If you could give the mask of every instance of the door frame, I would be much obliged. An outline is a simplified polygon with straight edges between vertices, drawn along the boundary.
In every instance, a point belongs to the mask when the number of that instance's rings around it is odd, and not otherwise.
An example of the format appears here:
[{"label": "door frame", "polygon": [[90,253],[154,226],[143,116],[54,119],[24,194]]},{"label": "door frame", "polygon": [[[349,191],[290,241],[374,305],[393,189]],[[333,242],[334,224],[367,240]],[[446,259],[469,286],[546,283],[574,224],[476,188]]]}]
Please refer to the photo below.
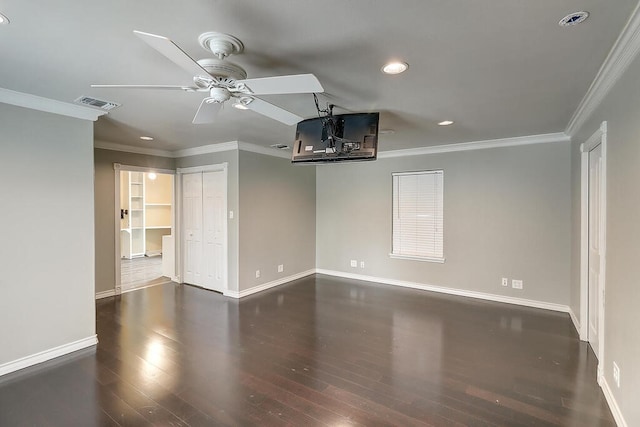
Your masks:
[{"label": "door frame", "polygon": [[603,121],[597,131],[585,142],[580,145],[581,159],[581,229],[580,278],[580,325],[579,336],[582,341],[588,341],[589,305],[589,285],[588,281],[589,271],[588,258],[589,240],[589,154],[596,146],[601,145],[602,165],[600,183],[600,222],[599,227],[601,255],[600,260],[600,274],[598,284],[598,293],[599,297],[598,308],[598,362],[597,375],[598,383],[602,385],[604,370],[605,317],[606,260],[606,238],[607,174],[607,122]]},{"label": "door frame", "polygon": [[[162,169],[147,167],[142,167],[130,165],[125,165],[118,163],[113,164],[115,179],[114,178],[115,186],[115,207],[114,211],[115,229],[115,295],[119,295],[122,293],[121,278],[121,240],[120,236],[121,232],[120,223],[117,219],[120,215],[121,206],[120,199],[121,172],[141,172],[146,173],[153,172],[163,174],[175,175],[177,171],[168,169]],[[172,207],[171,211],[172,235],[175,230],[176,219],[175,214],[176,182],[174,177],[174,187],[172,193]]]},{"label": "door frame", "polygon": [[176,278],[179,283],[183,283],[184,273],[183,269],[184,265],[183,261],[184,247],[183,237],[184,231],[183,214],[182,195],[183,175],[195,173],[216,172],[224,171],[224,183],[223,212],[225,212],[223,224],[223,281],[224,283],[223,292],[224,296],[229,292],[228,255],[228,222],[229,218],[228,209],[228,162],[224,162],[219,164],[180,168],[176,169],[175,195],[176,215],[176,254],[175,258],[176,262]]}]

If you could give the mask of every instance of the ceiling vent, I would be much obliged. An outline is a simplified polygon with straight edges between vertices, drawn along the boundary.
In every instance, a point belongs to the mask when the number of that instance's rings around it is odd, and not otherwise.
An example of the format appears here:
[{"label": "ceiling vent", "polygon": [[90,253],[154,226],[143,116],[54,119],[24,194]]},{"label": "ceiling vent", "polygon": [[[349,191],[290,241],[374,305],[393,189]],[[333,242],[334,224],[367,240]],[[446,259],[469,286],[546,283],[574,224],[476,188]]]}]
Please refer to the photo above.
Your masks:
[{"label": "ceiling vent", "polygon": [[103,110],[108,111],[114,108],[121,106],[121,104],[113,102],[98,99],[86,96],[81,96],[74,101],[75,103],[89,106],[98,108]]},{"label": "ceiling vent", "polygon": [[286,150],[290,148],[288,145],[282,144],[274,144],[269,146],[276,149],[285,150]]}]

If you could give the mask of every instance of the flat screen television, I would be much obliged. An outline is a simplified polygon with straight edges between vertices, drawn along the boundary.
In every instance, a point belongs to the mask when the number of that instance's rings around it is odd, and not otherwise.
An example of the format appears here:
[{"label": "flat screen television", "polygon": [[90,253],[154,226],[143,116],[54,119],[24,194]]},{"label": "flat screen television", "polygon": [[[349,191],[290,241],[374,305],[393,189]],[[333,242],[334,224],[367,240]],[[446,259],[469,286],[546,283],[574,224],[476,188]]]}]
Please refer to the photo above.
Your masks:
[{"label": "flat screen television", "polygon": [[303,120],[297,124],[295,141],[293,146],[292,163],[352,161],[376,160],[377,153],[379,112],[373,113],[363,113],[331,115]]}]

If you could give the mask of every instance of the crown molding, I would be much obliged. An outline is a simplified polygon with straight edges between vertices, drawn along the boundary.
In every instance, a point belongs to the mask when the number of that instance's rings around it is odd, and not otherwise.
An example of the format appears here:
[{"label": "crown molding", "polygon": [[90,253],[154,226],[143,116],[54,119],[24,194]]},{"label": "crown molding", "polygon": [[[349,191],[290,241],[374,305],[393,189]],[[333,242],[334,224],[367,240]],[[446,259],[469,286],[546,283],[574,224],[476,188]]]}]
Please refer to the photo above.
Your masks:
[{"label": "crown molding", "polygon": [[430,154],[434,154],[473,150],[516,146],[546,143],[557,143],[570,141],[569,136],[564,133],[560,132],[561,133],[545,134],[499,139],[440,145],[410,149],[396,150],[379,152],[377,158],[390,158]]},{"label": "crown molding", "polygon": [[238,141],[231,141],[229,142],[219,143],[190,148],[173,151],[171,157],[178,158],[206,154],[219,152],[228,151],[238,150]]},{"label": "crown molding", "polygon": [[116,151],[131,153],[163,157],[167,157],[171,158],[174,157],[173,152],[166,150],[132,146],[127,145],[108,142],[104,141],[96,140],[94,142],[94,148]]},{"label": "crown molding", "polygon": [[250,143],[243,142],[239,142],[239,150],[252,152],[265,155],[287,159],[291,159],[291,153],[288,151],[281,150],[269,147],[265,147]]},{"label": "crown molding", "polygon": [[614,85],[624,73],[640,51],[640,2],[613,46],[586,94],[583,98],[568,124],[565,131],[566,134],[572,136],[581,128],[590,117],[606,96]]},{"label": "crown molding", "polygon": [[239,150],[252,152],[281,158],[290,159],[291,153],[271,148],[263,147],[255,144],[243,142],[233,141],[202,146],[172,151],[132,146],[97,140],[94,143],[94,148],[140,154],[164,157],[173,158],[179,158],[221,152]]},{"label": "crown molding", "polygon": [[0,88],[0,103],[3,103],[25,108],[56,114],[79,119],[95,121],[101,116],[108,112],[89,107],[60,101],[34,95],[15,91],[3,88]]},{"label": "crown molding", "polygon": [[[564,133],[559,133],[547,134],[498,139],[432,146],[408,149],[379,152],[377,156],[378,159],[434,154],[463,151],[547,143],[570,142],[570,137]],[[95,140],[94,148],[173,158],[179,158],[212,153],[237,150],[247,151],[280,158],[291,159],[291,153],[246,142],[234,141],[172,151],[131,146]]]}]

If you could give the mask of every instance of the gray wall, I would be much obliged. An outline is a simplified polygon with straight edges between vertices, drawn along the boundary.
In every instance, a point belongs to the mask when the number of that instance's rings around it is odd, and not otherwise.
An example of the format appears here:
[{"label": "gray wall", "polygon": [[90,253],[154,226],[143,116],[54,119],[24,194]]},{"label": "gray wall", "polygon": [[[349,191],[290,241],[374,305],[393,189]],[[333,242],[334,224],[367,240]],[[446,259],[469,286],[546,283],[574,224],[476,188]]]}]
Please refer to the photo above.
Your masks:
[{"label": "gray wall", "polygon": [[176,168],[182,168],[220,164],[227,162],[228,166],[227,186],[228,190],[227,197],[227,209],[234,212],[234,219],[227,219],[228,245],[228,282],[229,290],[234,291],[238,291],[239,239],[239,195],[238,172],[239,168],[238,151],[234,150],[186,157],[176,159]]},{"label": "gray wall", "polygon": [[[292,165],[290,160],[240,150],[240,172],[239,176],[240,190],[240,261],[239,282],[241,291],[265,283],[280,279],[315,268],[315,167]],[[277,267],[281,263],[284,267],[284,271],[278,274]],[[261,270],[260,278],[255,277],[256,270]]]},{"label": "gray wall", "polygon": [[0,171],[0,221],[3,225],[0,249],[1,272],[0,277],[0,365],[43,351],[95,336],[94,268],[93,145],[93,126],[92,122],[0,104],[0,157],[2,164]]},{"label": "gray wall", "polygon": [[170,158],[144,155],[101,149],[94,149],[95,185],[95,273],[96,293],[107,291],[115,289],[115,223],[116,219],[115,212],[115,177],[114,162],[124,165],[164,169],[175,169],[175,160]]},{"label": "gray wall", "polygon": [[[570,183],[570,143],[554,143],[385,159],[370,162],[318,166],[317,174],[317,268],[519,298],[565,305],[569,305],[571,188]],[[444,251],[446,262],[442,264],[390,258],[391,244],[391,172],[444,169]],[[524,290],[501,287],[501,277],[524,280]],[[350,267],[350,259],[365,261],[365,269]]]},{"label": "gray wall", "polygon": [[[584,126],[574,135],[573,158],[573,176],[579,176],[579,159],[578,146],[596,132],[602,121],[608,121],[607,175],[606,284],[605,315],[604,374],[628,426],[640,426],[640,407],[637,402],[640,391],[640,337],[637,330],[640,320],[640,263],[638,259],[640,244],[640,85],[640,57],[634,61]],[[579,261],[579,256],[574,258],[572,289],[574,311],[579,308],[579,277],[579,270],[574,264]],[[614,361],[619,365],[621,374],[621,387],[616,389],[612,376],[612,365]],[[580,224],[580,204],[574,202],[573,223]],[[573,239],[573,250],[579,250],[579,228]],[[574,179],[574,196],[579,197],[579,180]]]}]

